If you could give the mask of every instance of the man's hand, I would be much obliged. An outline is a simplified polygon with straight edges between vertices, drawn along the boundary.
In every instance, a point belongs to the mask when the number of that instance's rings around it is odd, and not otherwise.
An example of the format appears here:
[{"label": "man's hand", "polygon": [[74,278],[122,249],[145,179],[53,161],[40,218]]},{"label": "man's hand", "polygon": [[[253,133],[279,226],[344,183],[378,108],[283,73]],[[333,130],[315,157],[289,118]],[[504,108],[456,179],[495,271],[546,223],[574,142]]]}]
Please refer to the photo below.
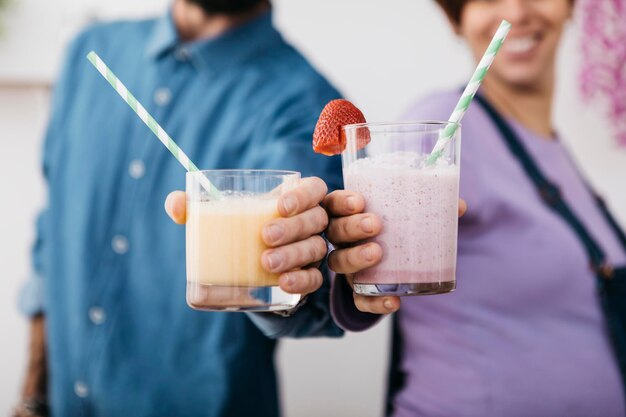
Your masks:
[{"label": "man's hand", "polygon": [[[323,279],[318,267],[321,260],[325,257],[327,250],[326,242],[319,234],[325,230],[328,224],[328,217],[325,210],[319,205],[327,193],[327,186],[322,180],[316,177],[303,178],[297,187],[281,195],[278,200],[277,209],[281,217],[267,222],[262,229],[262,238],[269,248],[262,255],[261,261],[263,268],[269,272],[280,274],[279,285],[285,292],[304,295],[315,291],[321,286]],[[165,210],[175,223],[183,225],[186,221],[186,197],[183,191],[176,191],[169,194],[165,203]]]},{"label": "man's hand", "polygon": [[32,319],[30,335],[30,350],[29,359],[26,376],[23,384],[21,396],[22,400],[18,405],[13,412],[13,417],[22,417],[43,416],[48,415],[46,403],[47,397],[47,372],[45,326],[45,320],[43,315],[38,315]]},{"label": "man's hand", "polygon": [[[359,193],[343,190],[338,190],[329,194],[322,203],[330,217],[330,222],[326,235],[328,239],[336,248],[328,257],[329,268],[340,274],[344,274],[352,287],[353,274],[379,263],[382,258],[382,248],[377,244],[373,242],[358,244],[363,240],[374,237],[379,234],[382,229],[382,221],[377,215],[370,213],[363,213],[365,206],[365,200]],[[377,314],[387,314],[397,311],[400,307],[400,298],[396,296],[389,296],[377,297],[354,294],[355,305],[360,311]],[[459,201],[459,217],[466,211],[466,205],[464,200]]]}]

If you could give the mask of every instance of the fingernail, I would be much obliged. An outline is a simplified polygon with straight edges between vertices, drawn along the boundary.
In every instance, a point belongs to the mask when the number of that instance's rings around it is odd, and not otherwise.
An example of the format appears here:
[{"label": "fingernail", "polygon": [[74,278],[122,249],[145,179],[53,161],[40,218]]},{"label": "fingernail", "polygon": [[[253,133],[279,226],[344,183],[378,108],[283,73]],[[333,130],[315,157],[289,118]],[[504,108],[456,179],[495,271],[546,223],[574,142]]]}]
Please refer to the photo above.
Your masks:
[{"label": "fingernail", "polygon": [[371,218],[369,217],[367,217],[362,220],[361,219],[360,225],[363,232],[368,233],[372,233],[373,231],[373,222]]},{"label": "fingernail", "polygon": [[164,205],[165,211],[169,213],[172,212],[171,207],[172,202],[170,201],[172,200],[169,195],[168,195],[165,201]]},{"label": "fingernail", "polygon": [[267,255],[267,259],[268,265],[271,270],[275,270],[276,269],[282,264],[283,260],[283,255],[278,252],[273,252]]},{"label": "fingernail", "polygon": [[366,247],[362,248],[361,253],[363,257],[366,261],[372,261],[373,259],[373,254],[369,246],[364,246]]},{"label": "fingernail", "polygon": [[384,307],[388,310],[390,310],[394,309],[394,307],[393,303],[391,299],[387,298],[388,299],[385,299],[383,303]]},{"label": "fingernail", "polygon": [[350,211],[355,211],[356,207],[356,201],[355,197],[351,196],[348,196],[345,201],[347,209]]},{"label": "fingernail", "polygon": [[284,231],[283,228],[278,225],[274,224],[272,224],[264,228],[267,237],[268,237],[271,242],[274,242],[279,240],[284,235]]},{"label": "fingernail", "polygon": [[295,282],[295,278],[291,274],[287,274],[283,279],[285,287],[291,288],[294,286]]},{"label": "fingernail", "polygon": [[287,197],[283,199],[283,207],[284,209],[287,214],[291,214],[296,208],[297,203],[294,197]]}]

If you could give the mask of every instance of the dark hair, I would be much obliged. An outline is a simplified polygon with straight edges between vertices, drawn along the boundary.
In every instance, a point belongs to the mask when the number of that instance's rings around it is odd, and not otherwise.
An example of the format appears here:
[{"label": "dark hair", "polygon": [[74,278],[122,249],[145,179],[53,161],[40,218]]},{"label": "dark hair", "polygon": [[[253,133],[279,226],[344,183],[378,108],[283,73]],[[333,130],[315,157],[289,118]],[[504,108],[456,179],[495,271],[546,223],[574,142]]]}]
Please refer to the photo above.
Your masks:
[{"label": "dark hair", "polygon": [[[462,11],[466,4],[473,0],[435,0],[444,11],[450,19],[450,20],[456,24],[460,24]],[[576,0],[569,0],[572,5]]]},{"label": "dark hair", "polygon": [[223,14],[233,16],[241,14],[249,11],[255,7],[263,3],[270,4],[269,0],[187,0],[188,2],[196,4],[203,8],[205,12],[213,14]]},{"label": "dark hair", "polygon": [[461,17],[461,13],[463,8],[470,0],[435,0],[444,11],[453,23],[460,24]]}]

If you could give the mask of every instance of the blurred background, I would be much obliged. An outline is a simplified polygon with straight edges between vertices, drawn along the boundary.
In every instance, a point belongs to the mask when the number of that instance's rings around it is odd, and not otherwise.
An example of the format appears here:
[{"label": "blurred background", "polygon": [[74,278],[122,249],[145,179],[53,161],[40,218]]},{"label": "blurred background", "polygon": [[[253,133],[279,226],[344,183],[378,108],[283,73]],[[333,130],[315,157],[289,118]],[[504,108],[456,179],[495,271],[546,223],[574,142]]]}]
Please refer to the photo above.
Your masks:
[{"label": "blurred background", "polygon": [[[27,322],[17,314],[15,306],[18,287],[29,271],[29,253],[34,231],[33,221],[37,211],[46,201],[39,165],[41,141],[49,110],[49,96],[66,42],[89,21],[151,16],[163,13],[169,2],[165,0],[58,0],[51,2],[36,0],[9,0],[0,12],[0,134],[2,145],[0,156],[0,189],[3,194],[0,221],[0,321],[2,353],[0,357],[0,415],[6,415],[16,400],[24,369],[27,349]],[[363,110],[369,121],[396,120],[413,100],[430,92],[462,86],[472,69],[470,55],[461,42],[454,37],[443,15],[431,0],[341,0],[273,0],[277,26],[343,93]],[[386,321],[367,333],[349,335],[340,340],[283,341],[278,352],[284,416],[352,415],[379,416],[383,408],[388,349],[389,327]],[[623,190],[626,167],[626,149],[618,148],[604,119],[601,106],[583,104],[577,88],[579,28],[575,20],[568,29],[559,60],[556,126],[590,181],[606,198],[622,224],[626,226],[626,194]]]}]

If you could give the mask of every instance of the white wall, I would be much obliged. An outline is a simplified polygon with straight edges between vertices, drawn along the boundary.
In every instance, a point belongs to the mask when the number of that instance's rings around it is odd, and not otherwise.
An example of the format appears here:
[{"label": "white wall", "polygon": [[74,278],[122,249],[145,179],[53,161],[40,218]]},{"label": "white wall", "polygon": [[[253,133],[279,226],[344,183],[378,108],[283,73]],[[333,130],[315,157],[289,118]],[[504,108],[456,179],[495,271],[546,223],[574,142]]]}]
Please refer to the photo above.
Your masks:
[{"label": "white wall", "polygon": [[5,416],[15,397],[18,384],[21,380],[26,350],[26,323],[18,314],[15,308],[15,300],[19,281],[28,273],[28,257],[32,236],[32,221],[37,208],[45,198],[42,182],[39,178],[38,158],[39,138],[43,129],[47,106],[47,93],[36,90],[21,91],[15,90],[0,90],[0,146],[4,149],[0,153],[0,188],[2,195],[0,202],[0,327],[2,334],[0,341],[0,414]]},{"label": "white wall", "polygon": [[[19,282],[28,272],[28,252],[33,233],[32,220],[44,196],[38,168],[40,139],[47,113],[47,93],[43,89],[6,88],[7,83],[48,82],[58,66],[59,49],[75,30],[94,16],[136,16],[160,10],[168,1],[66,0],[45,3],[40,0],[15,0],[16,4],[8,16],[5,39],[0,41],[0,142],[4,151],[0,152],[0,188],[3,192],[0,221],[0,326],[2,330],[0,364],[0,414],[6,414],[17,395],[26,349],[25,323],[14,311],[15,296]],[[460,86],[471,70],[469,56],[462,44],[451,35],[442,16],[429,1],[405,0],[341,0],[275,0],[277,23],[291,40],[350,98],[357,103],[371,121],[395,119],[414,98],[434,90]],[[286,341],[279,351],[285,416],[351,415],[376,416],[382,411],[383,385],[387,356],[388,324],[384,323],[371,331],[337,340]],[[576,32],[569,31],[563,50],[559,74],[556,121],[557,127],[593,183],[606,194],[617,215],[626,225],[626,195],[623,191],[626,150],[615,148],[604,122],[596,110],[581,104],[575,89]]]}]

